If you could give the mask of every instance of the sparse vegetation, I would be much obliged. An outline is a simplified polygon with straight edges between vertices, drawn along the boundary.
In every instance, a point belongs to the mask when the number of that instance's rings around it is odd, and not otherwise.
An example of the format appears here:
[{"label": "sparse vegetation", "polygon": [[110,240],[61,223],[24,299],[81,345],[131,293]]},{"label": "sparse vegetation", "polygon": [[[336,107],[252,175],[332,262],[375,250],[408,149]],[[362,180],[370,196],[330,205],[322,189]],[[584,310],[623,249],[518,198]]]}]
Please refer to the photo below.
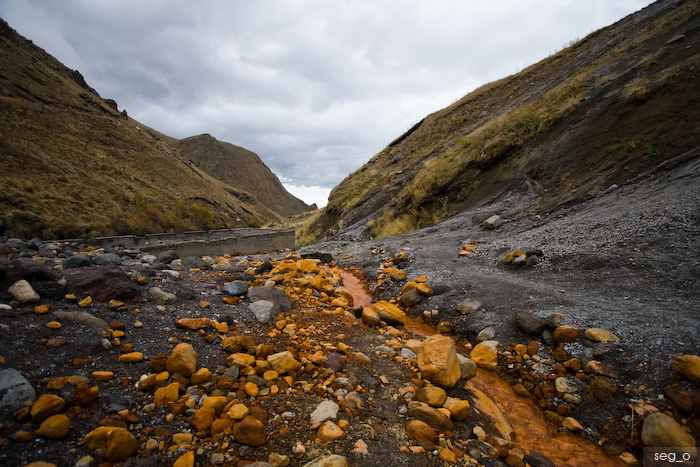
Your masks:
[{"label": "sparse vegetation", "polygon": [[157,232],[169,232],[180,233],[195,230],[211,230],[215,225],[215,214],[198,202],[189,202],[179,199],[167,213],[155,203],[146,201],[143,195],[136,193],[134,203],[133,212],[124,222],[127,231],[125,232],[116,225],[117,233],[128,233],[140,235]]},{"label": "sparse vegetation", "polygon": [[625,88],[625,99],[627,102],[640,104],[646,101],[649,97],[651,93],[650,88],[650,84],[647,78],[637,78],[629,83]]}]

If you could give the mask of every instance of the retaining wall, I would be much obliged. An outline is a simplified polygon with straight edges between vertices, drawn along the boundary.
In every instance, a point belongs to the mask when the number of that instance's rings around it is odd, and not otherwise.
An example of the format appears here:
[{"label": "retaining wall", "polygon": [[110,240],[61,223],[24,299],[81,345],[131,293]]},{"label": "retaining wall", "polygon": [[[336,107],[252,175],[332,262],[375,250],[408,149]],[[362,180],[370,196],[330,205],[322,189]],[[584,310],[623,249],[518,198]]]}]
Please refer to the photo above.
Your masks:
[{"label": "retaining wall", "polygon": [[102,247],[114,245],[123,245],[129,247],[135,247],[153,253],[173,249],[181,257],[211,255],[243,255],[263,253],[295,248],[295,231],[291,230],[277,231],[279,230],[243,228],[245,229],[224,229],[209,231],[186,232],[181,234],[149,234],[144,237],[137,237],[132,235],[111,237],[99,237],[89,243]]}]

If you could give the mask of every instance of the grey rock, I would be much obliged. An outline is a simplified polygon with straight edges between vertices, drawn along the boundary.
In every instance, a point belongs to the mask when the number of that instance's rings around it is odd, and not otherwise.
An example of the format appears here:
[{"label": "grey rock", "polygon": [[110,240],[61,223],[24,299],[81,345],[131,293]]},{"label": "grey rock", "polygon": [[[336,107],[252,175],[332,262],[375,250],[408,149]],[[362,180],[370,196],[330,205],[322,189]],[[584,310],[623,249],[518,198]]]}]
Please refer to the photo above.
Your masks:
[{"label": "grey rock", "polygon": [[311,414],[310,417],[310,423],[313,425],[317,424],[329,419],[333,418],[333,419],[337,418],[337,415],[340,408],[339,405],[334,402],[329,400],[324,400],[326,401],[321,402]]},{"label": "grey rock", "polygon": [[267,300],[258,300],[250,304],[250,310],[254,315],[258,322],[265,324],[272,324],[275,320],[276,316],[275,307],[274,303]]},{"label": "grey rock", "polygon": [[538,264],[540,260],[538,256],[527,256],[526,262],[526,266],[528,267],[532,267]]},{"label": "grey rock", "polygon": [[26,280],[20,280],[10,286],[8,290],[15,299],[21,303],[26,303],[38,301],[40,297],[38,294]]},{"label": "grey rock", "polygon": [[407,348],[402,348],[400,353],[403,358],[410,359],[417,359],[417,355],[411,350]]},{"label": "grey rock", "polygon": [[43,242],[41,239],[37,238],[33,238],[27,242],[26,246],[31,249],[36,250],[40,250],[38,249],[42,246]]},{"label": "grey rock", "polygon": [[223,373],[223,376],[229,377],[233,379],[237,379],[240,373],[240,369],[236,366],[235,365],[230,367]]},{"label": "grey rock", "polygon": [[556,343],[552,330],[548,329],[545,329],[542,334],[542,339],[545,344],[549,346],[554,346]]},{"label": "grey rock", "polygon": [[254,270],[256,275],[260,275],[270,271],[273,269],[273,265],[269,262],[267,261],[263,263],[260,266]]},{"label": "grey rock", "polygon": [[81,311],[72,311],[58,310],[53,312],[53,315],[60,319],[100,330],[108,328],[109,324],[105,321],[89,313]]},{"label": "grey rock", "polygon": [[247,296],[251,301],[264,300],[272,302],[275,306],[275,311],[279,311],[283,312],[287,311],[292,307],[288,295],[281,289],[276,287],[266,286],[258,286],[250,289]]},{"label": "grey rock", "polygon": [[6,412],[10,413],[15,411],[22,407],[25,402],[36,400],[36,393],[30,382],[20,373],[13,368],[8,368],[0,372],[0,413]]},{"label": "grey rock", "polygon": [[520,255],[522,256],[517,256],[513,259],[511,264],[513,264],[515,266],[523,266],[525,265],[527,261],[527,257],[524,255]]},{"label": "grey rock", "polygon": [[248,282],[243,281],[239,280],[235,280],[230,282],[223,287],[223,292],[233,296],[241,296],[245,294],[248,290],[249,286]]},{"label": "grey rock", "polygon": [[156,255],[156,261],[165,264],[171,264],[175,260],[179,259],[178,255],[175,250],[166,250],[161,252]]},{"label": "grey rock", "polygon": [[420,293],[417,289],[413,288],[401,294],[399,298],[399,303],[403,306],[407,307],[411,307],[417,305],[421,301],[422,297]]},{"label": "grey rock", "polygon": [[390,347],[385,345],[379,345],[374,349],[376,353],[377,352],[388,355],[390,356],[394,354],[394,350]]},{"label": "grey rock", "polygon": [[165,304],[172,304],[176,303],[177,299],[176,295],[165,291],[158,287],[153,287],[149,290],[151,295],[158,303]]},{"label": "grey rock", "polygon": [[92,266],[92,263],[89,257],[86,255],[79,254],[71,256],[64,261],[62,267],[64,269],[72,269]]},{"label": "grey rock", "polygon": [[556,329],[561,323],[565,315],[564,315],[560,313],[554,313],[549,315],[548,315],[546,319],[545,320],[545,326],[549,329]]},{"label": "grey rock", "polygon": [[477,342],[482,342],[486,341],[493,340],[495,336],[495,332],[494,328],[490,327],[486,327],[480,331],[476,338]]},{"label": "grey rock", "polygon": [[468,380],[476,376],[477,372],[477,366],[475,362],[469,358],[463,355],[458,353],[457,356],[459,361],[461,374],[461,378]]},{"label": "grey rock", "polygon": [[98,254],[91,257],[93,263],[98,266],[117,265],[121,265],[121,257],[114,253],[105,253],[101,254]]},{"label": "grey rock", "polygon": [[527,334],[538,335],[544,331],[545,325],[545,320],[528,311],[520,310],[515,313],[515,323],[517,327]]},{"label": "grey rock", "polygon": [[482,306],[482,303],[478,301],[466,300],[461,300],[457,305],[457,311],[462,314],[467,314],[477,310]]},{"label": "grey rock", "polygon": [[497,228],[502,224],[503,220],[497,215],[493,215],[484,221],[484,227],[485,227],[492,230]]},{"label": "grey rock", "polygon": [[693,458],[696,454],[696,440],[679,424],[671,417],[661,412],[648,415],[645,419],[642,428],[641,438],[644,445],[648,447],[673,448],[686,448],[681,451],[690,453]]},{"label": "grey rock", "polygon": [[200,257],[191,256],[183,259],[182,262],[182,268],[193,269],[207,270],[211,269],[210,264]]}]

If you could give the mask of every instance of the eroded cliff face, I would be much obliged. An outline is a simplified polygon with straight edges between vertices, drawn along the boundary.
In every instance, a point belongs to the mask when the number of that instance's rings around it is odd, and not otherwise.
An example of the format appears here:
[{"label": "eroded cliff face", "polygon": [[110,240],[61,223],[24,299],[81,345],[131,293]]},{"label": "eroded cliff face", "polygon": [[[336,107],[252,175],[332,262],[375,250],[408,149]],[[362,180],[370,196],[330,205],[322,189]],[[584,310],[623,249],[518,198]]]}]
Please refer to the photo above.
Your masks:
[{"label": "eroded cliff face", "polygon": [[407,232],[445,219],[526,182],[537,194],[527,214],[549,212],[575,204],[699,146],[698,130],[700,89],[696,84],[700,62],[698,24],[700,9],[694,2],[660,1],[606,28],[601,29],[572,46],[512,76],[483,86],[445,109],[429,115],[332,190],[327,209],[315,225],[318,232],[329,236],[360,221],[366,228],[354,230],[365,236],[384,236]]}]

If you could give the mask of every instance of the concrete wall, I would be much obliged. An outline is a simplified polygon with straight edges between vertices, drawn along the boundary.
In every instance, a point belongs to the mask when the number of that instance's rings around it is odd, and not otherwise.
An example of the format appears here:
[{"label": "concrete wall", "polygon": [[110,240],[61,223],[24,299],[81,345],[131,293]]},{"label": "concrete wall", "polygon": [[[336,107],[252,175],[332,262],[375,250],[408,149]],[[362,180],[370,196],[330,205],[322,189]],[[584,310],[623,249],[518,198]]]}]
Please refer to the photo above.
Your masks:
[{"label": "concrete wall", "polygon": [[122,245],[139,248],[151,252],[157,252],[172,249],[176,251],[180,257],[212,255],[243,255],[269,252],[295,248],[295,230],[280,231],[268,229],[263,229],[241,228],[243,229],[222,229],[210,231],[187,232],[180,234],[167,233],[157,234],[149,234],[144,237],[137,237],[132,235],[109,237],[100,237],[88,242],[99,247],[104,247],[112,245]]}]

